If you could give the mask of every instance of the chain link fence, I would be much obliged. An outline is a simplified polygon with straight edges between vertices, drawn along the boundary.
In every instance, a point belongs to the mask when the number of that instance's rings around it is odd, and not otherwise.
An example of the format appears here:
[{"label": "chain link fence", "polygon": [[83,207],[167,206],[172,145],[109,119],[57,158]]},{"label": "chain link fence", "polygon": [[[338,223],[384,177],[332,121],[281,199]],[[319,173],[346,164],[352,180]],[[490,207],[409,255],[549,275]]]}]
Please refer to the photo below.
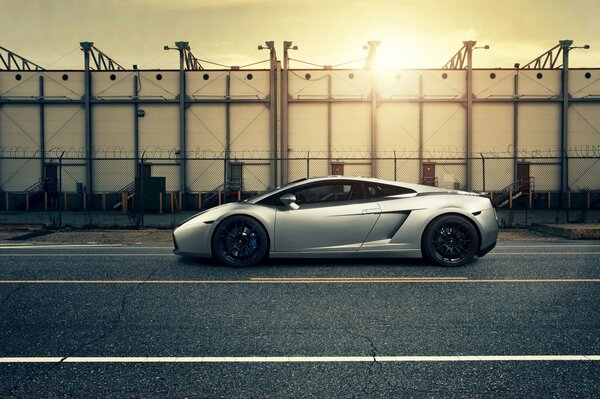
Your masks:
[{"label": "chain link fence", "polygon": [[[232,158],[216,157],[186,158],[186,190],[182,189],[181,160],[173,157],[132,158],[92,158],[89,162],[92,179],[92,192],[87,188],[88,159],[80,157],[37,156],[27,157],[0,157],[0,212],[8,213],[46,212],[61,224],[62,212],[93,212],[96,218],[110,218],[117,214],[132,217],[132,224],[144,225],[144,216],[175,214],[185,211],[194,212],[229,202],[240,201],[269,189],[275,184],[309,177],[330,175],[363,176],[463,190],[467,188],[467,171],[469,163],[471,170],[471,190],[488,192],[498,207],[521,209],[600,209],[600,157],[536,158],[491,157],[426,159],[398,157],[360,158],[340,158],[312,157],[308,152],[306,156],[275,160],[267,157]],[[569,192],[561,192],[561,162],[568,166]]]}]

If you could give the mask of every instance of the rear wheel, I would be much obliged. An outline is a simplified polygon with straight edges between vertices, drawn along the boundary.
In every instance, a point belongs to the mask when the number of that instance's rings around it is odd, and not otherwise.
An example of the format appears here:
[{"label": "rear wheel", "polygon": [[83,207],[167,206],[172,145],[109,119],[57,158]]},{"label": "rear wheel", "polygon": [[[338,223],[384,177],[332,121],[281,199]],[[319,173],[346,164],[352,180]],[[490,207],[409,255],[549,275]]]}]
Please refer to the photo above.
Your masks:
[{"label": "rear wheel", "polygon": [[213,253],[220,261],[229,266],[240,267],[252,266],[257,264],[265,257],[267,249],[267,235],[262,225],[254,219],[244,216],[232,216],[221,222],[217,227],[213,236]]},{"label": "rear wheel", "polygon": [[422,241],[422,249],[424,254],[427,259],[436,264],[442,266],[461,266],[469,262],[475,254],[479,245],[479,241],[476,229],[466,218],[456,215],[449,215],[440,217],[429,224],[424,233]]}]

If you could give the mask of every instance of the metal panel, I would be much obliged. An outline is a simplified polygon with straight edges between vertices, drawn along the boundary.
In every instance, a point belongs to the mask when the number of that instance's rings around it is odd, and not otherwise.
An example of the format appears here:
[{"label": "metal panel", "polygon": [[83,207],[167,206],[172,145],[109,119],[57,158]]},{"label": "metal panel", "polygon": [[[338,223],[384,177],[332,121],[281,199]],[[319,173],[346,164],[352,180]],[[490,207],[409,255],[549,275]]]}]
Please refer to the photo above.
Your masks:
[{"label": "metal panel", "polygon": [[513,108],[511,104],[474,104],[473,109],[473,152],[477,157],[481,153],[493,153],[497,156],[500,154],[507,156],[512,149],[513,139]]},{"label": "metal panel", "polygon": [[0,108],[0,147],[7,148],[17,148],[28,149],[36,152],[39,148],[39,112],[37,106],[23,105],[5,105]]},{"label": "metal panel", "polygon": [[354,70],[336,70],[331,72],[332,80],[332,97],[340,99],[349,98],[362,98],[366,99],[371,97],[371,77],[372,71]]},{"label": "metal panel", "polygon": [[65,157],[85,157],[85,140],[84,123],[85,125],[84,111],[81,106],[61,105],[49,106],[45,107],[46,147],[48,151],[59,151],[62,149],[66,150]]},{"label": "metal panel", "polygon": [[521,104],[519,108],[519,157],[546,155],[544,156],[555,156],[560,153],[560,104]]},{"label": "metal panel", "polygon": [[505,98],[514,98],[514,82],[513,78],[516,73],[516,70],[473,70],[473,94],[475,98],[482,99]]},{"label": "metal panel", "polygon": [[288,93],[290,98],[295,99],[323,99],[328,98],[328,76],[330,76],[330,71],[310,70],[290,70],[289,73]]},{"label": "metal panel", "polygon": [[14,71],[3,71],[0,75],[0,96],[17,97],[26,96],[24,97],[35,96],[38,94],[38,77],[42,74],[38,72]]},{"label": "metal panel", "polygon": [[465,151],[466,119],[466,109],[460,104],[425,104],[423,111],[423,138],[424,158],[439,157],[464,157]]},{"label": "metal panel", "polygon": [[451,98],[462,98],[466,96],[466,71],[462,70],[423,70],[423,85],[424,97],[428,99]]},{"label": "metal panel", "polygon": [[231,149],[232,153],[239,152],[245,152],[262,153],[262,156],[270,157],[269,152],[270,135],[269,128],[270,124],[269,117],[269,108],[264,105],[258,104],[247,104],[235,105],[231,105]]},{"label": "metal panel", "polygon": [[[93,147],[95,151],[105,152],[108,157],[132,156],[133,140],[133,119],[131,115],[131,105],[96,105],[93,110],[92,119],[92,125],[94,129],[94,140]],[[122,155],[118,154],[120,150]]]},{"label": "metal panel", "polygon": [[371,141],[370,135],[371,123],[371,108],[370,104],[332,104],[332,157],[341,157],[335,153],[345,153],[340,156],[349,156],[370,157]]},{"label": "metal panel", "polygon": [[417,98],[419,97],[419,77],[422,71],[414,70],[389,70],[377,72],[377,90],[379,99],[394,99]]},{"label": "metal panel", "polygon": [[319,151],[325,157],[327,153],[327,123],[328,113],[326,104],[300,104],[296,103],[289,105],[289,137],[288,146],[290,150],[289,155],[292,157],[305,156],[307,151],[312,151],[315,157]]},{"label": "metal panel", "polygon": [[391,152],[395,150],[403,153],[403,156],[417,157],[419,146],[419,105],[416,103],[383,103],[378,105],[377,114],[377,152],[385,153],[385,156],[391,156]]},{"label": "metal panel", "polygon": [[231,72],[227,71],[211,71],[206,70],[202,71],[186,71],[186,90],[188,97],[195,99],[204,99],[217,98],[222,99],[226,97],[226,76]]},{"label": "metal panel", "polygon": [[600,97],[600,70],[597,69],[593,70],[571,70],[569,73],[569,92],[572,98],[596,98]]},{"label": "metal panel", "polygon": [[237,71],[231,72],[231,98],[266,99],[269,95],[270,89],[269,84],[270,80],[269,71],[243,70],[245,71]]},{"label": "metal panel", "polygon": [[174,99],[177,98],[179,91],[179,71],[170,71],[158,70],[156,71],[148,71],[140,72],[140,86],[141,88],[139,94],[140,98]]},{"label": "metal panel", "polygon": [[187,135],[188,155],[191,157],[198,157],[209,156],[213,153],[220,153],[224,151],[226,140],[226,105],[198,105],[194,104],[189,107],[186,112],[187,122]]},{"label": "metal panel", "polygon": [[131,98],[133,95],[133,78],[137,73],[134,71],[121,72],[119,71],[95,71],[91,74],[92,78],[92,95],[100,99],[123,98]]},{"label": "metal panel", "polygon": [[47,71],[42,74],[45,78],[45,96],[51,98],[59,98],[76,100],[80,100],[84,95],[84,83],[85,79],[83,71],[73,71],[51,72]]},{"label": "metal panel", "polygon": [[561,70],[519,70],[519,97],[524,98],[550,98],[560,96],[561,88]]}]

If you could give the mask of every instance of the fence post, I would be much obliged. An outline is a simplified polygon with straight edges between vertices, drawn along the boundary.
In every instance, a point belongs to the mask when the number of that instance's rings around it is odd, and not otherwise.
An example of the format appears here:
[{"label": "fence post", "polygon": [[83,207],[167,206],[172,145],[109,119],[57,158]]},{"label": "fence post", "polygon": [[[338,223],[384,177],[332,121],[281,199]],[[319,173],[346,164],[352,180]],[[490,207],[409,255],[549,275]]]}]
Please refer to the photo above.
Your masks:
[{"label": "fence post", "polygon": [[397,181],[397,159],[396,152],[394,149],[394,181]]},{"label": "fence post", "polygon": [[58,181],[58,202],[59,218],[58,226],[62,228],[62,208],[61,204],[62,184],[62,161],[65,151],[63,151],[60,156],[59,159]]},{"label": "fence post", "polygon": [[159,193],[159,214],[163,214],[163,192]]},{"label": "fence post", "polygon": [[310,151],[307,151],[306,164],[306,178],[309,178],[310,176]]},{"label": "fence post", "polygon": [[512,186],[509,190],[509,208],[512,209],[513,201],[513,193]]},{"label": "fence post", "polygon": [[482,173],[483,183],[482,191],[485,192],[486,190],[486,182],[485,163],[485,159],[483,153],[480,153],[480,154],[482,161]]},{"label": "fence post", "polygon": [[48,209],[48,193],[46,192],[44,192],[44,206],[46,212]]},{"label": "fence post", "polygon": [[198,210],[200,210],[202,206],[202,194],[200,191],[198,194]]},{"label": "fence post", "polygon": [[5,194],[5,205],[6,211],[9,211],[9,195],[7,191]]},{"label": "fence post", "polygon": [[26,194],[26,211],[29,211],[29,191],[27,191]]}]

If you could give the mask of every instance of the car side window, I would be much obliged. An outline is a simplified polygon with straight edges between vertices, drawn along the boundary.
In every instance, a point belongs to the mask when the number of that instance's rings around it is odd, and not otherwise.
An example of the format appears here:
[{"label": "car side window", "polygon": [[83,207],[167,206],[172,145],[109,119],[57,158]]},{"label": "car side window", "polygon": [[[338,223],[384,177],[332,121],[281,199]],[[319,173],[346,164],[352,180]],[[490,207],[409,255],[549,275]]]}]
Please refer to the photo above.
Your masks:
[{"label": "car side window", "polygon": [[296,203],[300,205],[313,203],[332,202],[346,201],[360,198],[359,186],[354,184],[346,183],[328,183],[326,184],[321,184],[300,188],[296,191],[292,191],[295,195],[297,200]]},{"label": "car side window", "polygon": [[398,195],[415,193],[414,190],[403,187],[384,184],[374,183],[366,183],[366,193],[368,198],[381,198]]}]

